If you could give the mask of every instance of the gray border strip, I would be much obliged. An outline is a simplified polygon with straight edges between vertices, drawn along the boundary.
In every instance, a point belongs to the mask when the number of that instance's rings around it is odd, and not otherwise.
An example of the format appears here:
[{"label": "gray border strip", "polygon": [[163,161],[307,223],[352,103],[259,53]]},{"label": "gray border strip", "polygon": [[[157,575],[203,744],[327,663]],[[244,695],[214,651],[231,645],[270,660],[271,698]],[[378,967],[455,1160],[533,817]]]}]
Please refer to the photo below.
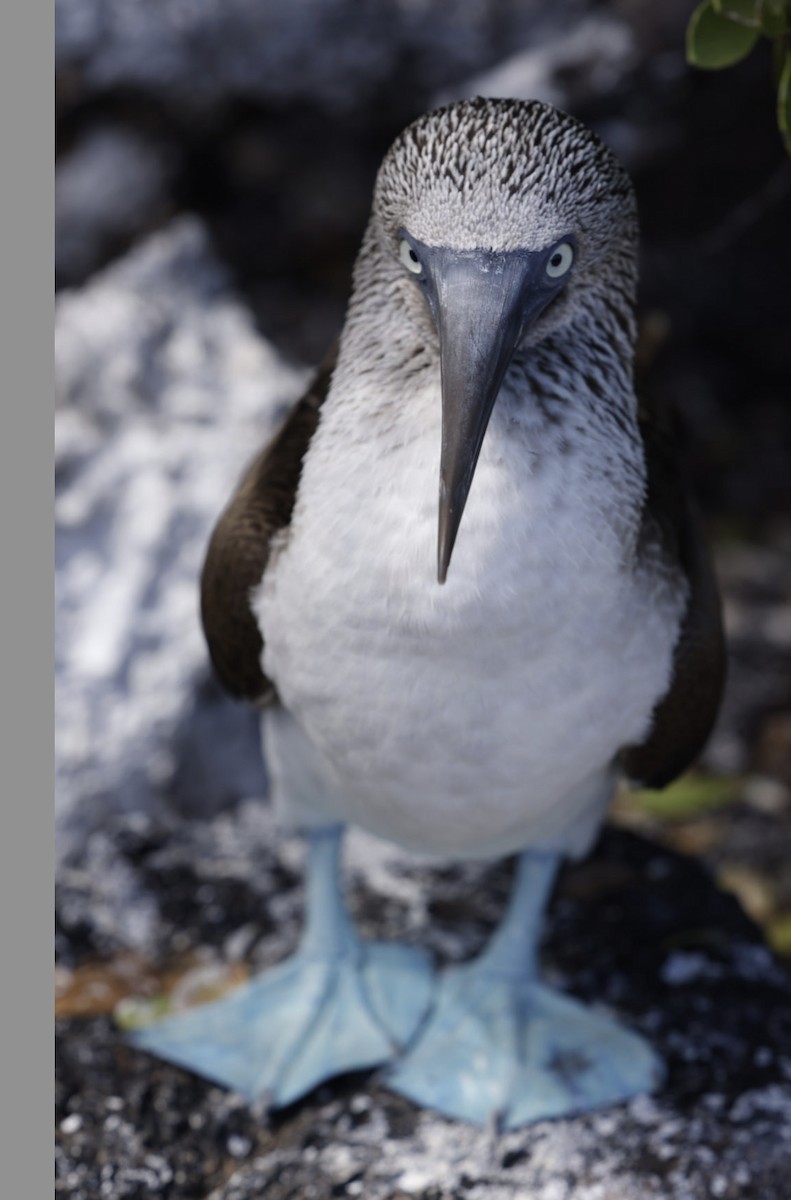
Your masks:
[{"label": "gray border strip", "polygon": [[4,147],[2,253],[5,297],[0,344],[4,371],[2,504],[3,590],[2,657],[6,695],[2,759],[5,770],[3,859],[3,1080],[6,1093],[2,1193],[30,1199],[51,1194],[53,1174],[49,1103],[53,1098],[52,1004],[53,747],[53,622],[52,339],[54,96],[53,16],[49,5],[21,3],[3,8],[2,143]]}]

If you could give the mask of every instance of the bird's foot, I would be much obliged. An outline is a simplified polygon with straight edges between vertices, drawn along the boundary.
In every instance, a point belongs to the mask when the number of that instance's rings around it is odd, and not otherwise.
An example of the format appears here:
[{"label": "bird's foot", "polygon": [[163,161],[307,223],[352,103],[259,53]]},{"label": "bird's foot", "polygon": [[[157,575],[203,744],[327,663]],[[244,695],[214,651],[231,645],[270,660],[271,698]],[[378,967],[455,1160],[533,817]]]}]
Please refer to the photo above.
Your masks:
[{"label": "bird's foot", "polygon": [[663,1076],[660,1062],[646,1042],[611,1019],[532,979],[518,979],[483,970],[476,963],[449,970],[440,981],[433,1011],[417,1042],[387,1074],[385,1085],[416,1102],[449,1116],[483,1125],[493,1121],[501,1128],[511,1129],[546,1118],[562,1116],[602,1107],[654,1089]]},{"label": "bird's foot", "polygon": [[134,1045],[276,1109],[291,1103],[323,1081],[349,1071],[373,1067],[386,1062],[411,1038],[429,1007],[433,972],[428,957],[418,950],[395,943],[358,943],[356,953],[325,957],[300,952],[223,999],[168,1018],[132,1035]]}]

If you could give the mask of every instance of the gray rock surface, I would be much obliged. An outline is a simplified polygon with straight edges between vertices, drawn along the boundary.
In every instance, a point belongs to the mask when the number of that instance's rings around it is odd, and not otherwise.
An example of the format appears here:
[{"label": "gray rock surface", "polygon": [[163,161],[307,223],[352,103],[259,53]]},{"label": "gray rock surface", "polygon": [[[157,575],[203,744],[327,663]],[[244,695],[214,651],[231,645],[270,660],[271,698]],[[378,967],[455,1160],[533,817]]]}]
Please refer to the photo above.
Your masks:
[{"label": "gray rock surface", "polygon": [[[791,975],[772,958],[734,900],[717,891],[698,864],[624,833],[611,831],[588,862],[565,869],[550,915],[544,953],[546,973],[583,999],[607,1005],[654,1042],[668,1067],[667,1081],[658,1094],[601,1112],[500,1135],[441,1118],[387,1092],[372,1072],[328,1084],[270,1120],[231,1094],[129,1048],[106,1016],[61,1022],[58,1076],[58,1187],[71,1200],[163,1196],[187,1200],[295,1200],[361,1196],[371,1200],[580,1200],[786,1200],[791,1158]],[[202,981],[242,960],[254,971],[266,968],[294,948],[301,910],[301,846],[278,838],[266,805],[254,800],[211,819],[178,822],[113,816],[61,873],[59,908],[63,964],[100,956],[105,962],[132,945],[146,962],[169,965],[193,950]],[[406,938],[428,946],[440,961],[458,961],[476,953],[502,908],[510,881],[504,864],[430,865],[357,833],[350,838],[348,860],[351,906],[364,935]],[[145,917],[132,927],[131,910]]]},{"label": "gray rock surface", "polygon": [[[61,292],[56,307],[56,363],[59,393],[56,417],[57,705],[58,816],[62,847],[88,825],[98,825],[106,807],[148,811],[182,796],[193,812],[202,800],[262,788],[260,767],[233,760],[242,732],[251,733],[250,715],[220,698],[211,681],[198,617],[196,583],[210,529],[241,471],[300,392],[307,373],[285,365],[254,329],[248,313],[235,299],[199,222],[184,217],[77,292]],[[205,755],[202,718],[193,713],[202,688],[202,711],[211,711],[214,729],[228,728],[222,782]]]}]

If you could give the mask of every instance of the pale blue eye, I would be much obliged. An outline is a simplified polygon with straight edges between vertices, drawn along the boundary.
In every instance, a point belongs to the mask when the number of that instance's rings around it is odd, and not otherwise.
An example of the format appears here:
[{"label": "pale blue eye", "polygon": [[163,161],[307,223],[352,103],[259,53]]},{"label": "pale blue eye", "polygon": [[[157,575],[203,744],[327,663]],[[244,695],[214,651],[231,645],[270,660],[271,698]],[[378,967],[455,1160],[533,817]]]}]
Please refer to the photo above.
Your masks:
[{"label": "pale blue eye", "polygon": [[399,254],[402,264],[411,272],[418,275],[422,270],[422,266],[416,253],[410,244],[406,239],[401,239],[399,249]]},{"label": "pale blue eye", "polygon": [[574,253],[573,248],[570,243],[564,242],[559,245],[552,253],[546,265],[546,272],[549,277],[555,279],[559,278],[566,274],[572,265],[574,257]]}]

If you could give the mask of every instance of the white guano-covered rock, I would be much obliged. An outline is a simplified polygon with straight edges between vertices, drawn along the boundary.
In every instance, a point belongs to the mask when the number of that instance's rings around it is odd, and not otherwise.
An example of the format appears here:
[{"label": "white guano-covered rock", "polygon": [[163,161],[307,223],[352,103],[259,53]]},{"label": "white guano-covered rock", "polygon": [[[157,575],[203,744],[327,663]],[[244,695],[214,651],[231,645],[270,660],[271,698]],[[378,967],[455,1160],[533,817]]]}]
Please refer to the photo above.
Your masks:
[{"label": "white guano-covered rock", "polygon": [[56,306],[56,369],[58,384],[56,423],[56,665],[58,817],[64,840],[102,807],[145,809],[160,802],[176,769],[177,731],[209,666],[198,617],[198,576],[210,530],[244,466],[272,432],[304,384],[305,374],[287,366],[256,332],[248,312],[238,303],[199,223],[188,217],[172,224],[78,292],[61,293]]}]

